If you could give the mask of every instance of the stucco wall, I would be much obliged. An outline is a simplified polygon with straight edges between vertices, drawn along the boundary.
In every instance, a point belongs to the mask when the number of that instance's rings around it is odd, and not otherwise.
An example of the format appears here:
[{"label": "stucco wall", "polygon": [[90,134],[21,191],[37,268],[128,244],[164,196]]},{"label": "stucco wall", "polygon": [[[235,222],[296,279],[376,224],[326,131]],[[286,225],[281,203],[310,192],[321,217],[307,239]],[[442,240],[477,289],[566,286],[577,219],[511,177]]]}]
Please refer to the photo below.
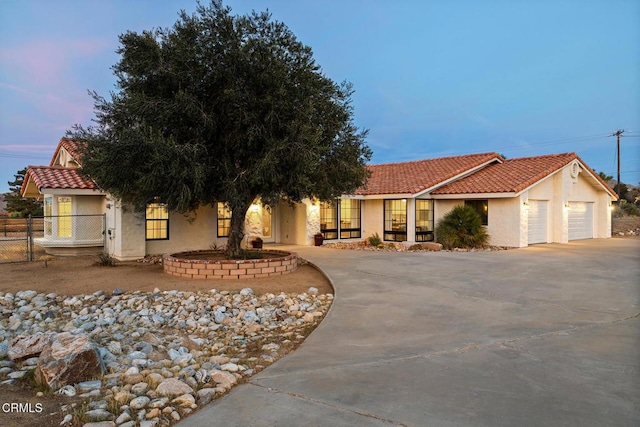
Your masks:
[{"label": "stucco wall", "polygon": [[104,196],[73,196],[72,199],[73,213],[76,215],[94,215],[103,213]]},{"label": "stucco wall", "polygon": [[145,238],[145,227],[144,214],[135,212],[131,207],[124,206],[119,202],[112,201],[107,203],[111,206],[107,211],[107,235],[109,253],[117,259],[122,260],[132,260],[144,257],[146,253]]},{"label": "stucco wall", "polygon": [[488,199],[488,222],[487,231],[490,237],[489,242],[490,245],[500,246],[521,247],[521,234],[523,231],[521,227],[521,208],[520,197],[510,198]]},{"label": "stucco wall", "polygon": [[280,214],[280,234],[281,242],[287,244],[292,244],[307,245],[311,243],[306,241],[307,231],[306,205],[302,204],[295,204],[293,207],[288,204],[283,204],[279,210]]},{"label": "stucco wall", "polygon": [[376,233],[382,238],[383,236],[383,220],[384,216],[383,207],[383,200],[379,199],[377,200],[363,200],[361,203],[361,209],[362,223],[361,235],[364,240]]},{"label": "stucco wall", "polygon": [[182,214],[171,212],[169,214],[169,240],[146,240],[146,254],[163,254],[171,252],[207,249],[216,241],[221,244],[223,239],[216,239],[216,233],[217,225],[214,208],[209,206],[202,206],[196,211],[195,215],[186,216]]}]

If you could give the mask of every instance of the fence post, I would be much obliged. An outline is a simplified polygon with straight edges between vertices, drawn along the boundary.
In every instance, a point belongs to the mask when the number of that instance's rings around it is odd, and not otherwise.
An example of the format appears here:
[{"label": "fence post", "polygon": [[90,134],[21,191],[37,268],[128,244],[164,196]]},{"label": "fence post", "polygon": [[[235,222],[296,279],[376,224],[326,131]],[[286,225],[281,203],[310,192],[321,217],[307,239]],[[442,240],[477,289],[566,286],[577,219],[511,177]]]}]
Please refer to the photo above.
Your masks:
[{"label": "fence post", "polygon": [[102,232],[103,238],[103,252],[104,254],[108,254],[107,241],[106,219],[106,213],[102,213],[102,221],[103,228]]},{"label": "fence post", "polygon": [[27,261],[33,261],[33,230],[32,215],[30,214],[27,219]]}]

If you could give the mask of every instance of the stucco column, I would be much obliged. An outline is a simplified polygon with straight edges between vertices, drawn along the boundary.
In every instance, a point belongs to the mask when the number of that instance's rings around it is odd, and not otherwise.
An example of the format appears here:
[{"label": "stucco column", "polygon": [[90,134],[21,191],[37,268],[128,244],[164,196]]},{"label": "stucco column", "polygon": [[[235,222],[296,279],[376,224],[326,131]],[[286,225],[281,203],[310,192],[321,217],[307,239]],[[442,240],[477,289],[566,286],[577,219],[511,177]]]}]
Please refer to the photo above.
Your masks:
[{"label": "stucco column", "polygon": [[415,244],[416,217],[415,214],[416,206],[416,202],[414,198],[408,198],[406,207],[407,211],[407,243],[411,244]]},{"label": "stucco column", "polygon": [[306,230],[305,241],[307,245],[314,245],[314,235],[320,232],[320,206],[318,202],[314,202],[308,199],[302,200],[306,208]]},{"label": "stucco column", "polygon": [[523,193],[519,199],[520,225],[519,230],[518,243],[519,247],[524,247],[528,246],[528,231],[529,223],[528,225],[529,211],[528,192]]}]

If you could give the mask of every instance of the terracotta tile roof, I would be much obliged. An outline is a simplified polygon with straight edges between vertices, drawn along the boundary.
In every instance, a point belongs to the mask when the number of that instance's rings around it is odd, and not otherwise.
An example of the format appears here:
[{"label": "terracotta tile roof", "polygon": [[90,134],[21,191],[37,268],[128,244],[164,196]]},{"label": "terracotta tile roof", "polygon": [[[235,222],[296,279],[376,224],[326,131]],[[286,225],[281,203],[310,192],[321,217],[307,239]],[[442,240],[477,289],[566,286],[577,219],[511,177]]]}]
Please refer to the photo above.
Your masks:
[{"label": "terracotta tile roof", "polygon": [[49,166],[54,166],[55,161],[58,156],[60,149],[63,148],[69,153],[78,164],[80,164],[80,153],[78,149],[80,142],[76,140],[68,138],[61,138],[55,151]]},{"label": "terracotta tile roof", "polygon": [[[491,193],[518,193],[565,166],[575,159],[579,160],[582,164],[586,165],[575,152],[531,157],[509,159],[499,164],[492,164],[471,175],[446,185],[432,192],[435,195]],[[609,188],[597,175],[593,173],[605,186]]]},{"label": "terracotta tile roof", "polygon": [[33,181],[40,192],[43,189],[83,189],[96,190],[98,188],[93,181],[80,175],[77,169],[57,166],[50,167],[42,166],[29,166],[22,185],[21,193],[24,193],[30,179]]},{"label": "terracotta tile roof", "polygon": [[366,185],[355,191],[355,195],[409,194],[418,193],[490,161],[503,161],[502,157],[496,153],[475,154],[405,162],[374,165],[367,166],[372,173]]}]

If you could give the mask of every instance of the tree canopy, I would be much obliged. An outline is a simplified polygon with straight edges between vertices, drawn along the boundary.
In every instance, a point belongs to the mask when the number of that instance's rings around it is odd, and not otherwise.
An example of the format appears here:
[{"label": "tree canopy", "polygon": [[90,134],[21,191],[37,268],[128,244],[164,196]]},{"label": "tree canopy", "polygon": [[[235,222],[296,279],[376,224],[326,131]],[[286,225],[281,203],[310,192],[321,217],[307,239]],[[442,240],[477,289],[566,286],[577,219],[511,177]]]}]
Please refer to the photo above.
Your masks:
[{"label": "tree canopy", "polygon": [[311,48],[301,43],[284,23],[273,20],[268,12],[235,15],[218,0],[214,0],[207,6],[199,4],[193,16],[182,12],[172,28],[126,33],[120,36],[119,61],[113,68],[117,81],[117,90],[107,99],[93,92],[96,125],[86,128],[76,125],[70,135],[86,142],[81,148],[82,171],[115,196],[140,208],[154,199],[165,202],[170,210],[181,212],[193,211],[201,205],[224,201],[232,211],[231,228],[227,249],[228,256],[238,256],[243,235],[244,216],[256,197],[268,202],[285,199],[297,202],[307,197],[329,200],[363,185],[369,175],[365,165],[372,155],[365,141],[367,131],[359,129],[353,123],[352,85],[347,82],[337,84],[325,75],[314,59]]},{"label": "tree canopy", "polygon": [[6,209],[9,214],[16,217],[41,216],[43,215],[43,205],[41,201],[22,197],[20,191],[27,171],[26,167],[18,171],[14,176],[14,180],[8,182],[10,192],[5,194]]}]

